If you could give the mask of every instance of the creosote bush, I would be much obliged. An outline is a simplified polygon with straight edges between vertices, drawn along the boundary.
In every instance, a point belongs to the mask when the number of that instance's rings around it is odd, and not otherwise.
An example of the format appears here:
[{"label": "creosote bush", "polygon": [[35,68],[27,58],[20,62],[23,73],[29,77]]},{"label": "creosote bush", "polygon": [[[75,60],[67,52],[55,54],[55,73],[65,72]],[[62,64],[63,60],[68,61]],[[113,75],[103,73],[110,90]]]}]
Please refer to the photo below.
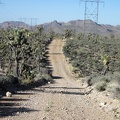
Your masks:
[{"label": "creosote bush", "polygon": [[104,81],[100,81],[96,83],[95,88],[99,91],[105,91],[107,86],[106,82]]},{"label": "creosote bush", "polygon": [[113,98],[117,98],[120,99],[120,73],[118,72],[114,72],[116,73],[109,73],[105,75],[100,75],[92,76],[89,82],[91,82],[89,84],[95,87],[96,90],[101,91],[106,91],[110,93],[110,94]]}]

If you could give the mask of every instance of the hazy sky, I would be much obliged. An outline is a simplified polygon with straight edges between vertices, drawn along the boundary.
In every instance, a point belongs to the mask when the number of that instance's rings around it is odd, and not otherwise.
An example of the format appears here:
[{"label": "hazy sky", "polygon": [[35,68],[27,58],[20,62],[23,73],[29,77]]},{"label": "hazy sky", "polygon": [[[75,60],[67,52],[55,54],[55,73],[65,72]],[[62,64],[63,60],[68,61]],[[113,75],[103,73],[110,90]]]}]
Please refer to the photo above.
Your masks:
[{"label": "hazy sky", "polygon": [[[67,22],[73,20],[77,20],[79,19],[84,20],[85,3],[84,2],[80,2],[80,0],[0,0],[2,4],[0,6],[0,23],[6,21],[20,21],[26,22],[30,24],[31,22],[31,18],[35,18],[37,19],[32,19],[33,24],[40,24],[53,21],[56,20],[59,22]],[[102,3],[99,4],[99,16],[98,23],[103,24],[120,25],[120,0],[101,0],[104,1],[104,4]],[[94,9],[94,5],[92,4],[88,7],[93,7]],[[23,19],[20,19],[21,18]]]}]

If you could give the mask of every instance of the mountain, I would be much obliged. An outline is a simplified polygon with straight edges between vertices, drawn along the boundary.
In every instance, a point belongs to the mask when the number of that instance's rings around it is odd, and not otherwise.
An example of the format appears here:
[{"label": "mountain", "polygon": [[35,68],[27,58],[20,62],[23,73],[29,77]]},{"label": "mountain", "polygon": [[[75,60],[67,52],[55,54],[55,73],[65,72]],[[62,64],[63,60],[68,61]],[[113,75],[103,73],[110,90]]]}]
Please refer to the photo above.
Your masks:
[{"label": "mountain", "polygon": [[70,21],[66,23],[64,22],[59,22],[55,21],[48,23],[43,24],[43,26],[46,32],[50,31],[51,30],[55,32],[56,33],[58,33],[63,34],[66,29],[71,29],[76,31],[77,32],[83,32],[84,24],[84,22],[80,20],[75,20],[77,21]]},{"label": "mountain", "polygon": [[[70,21],[65,23],[66,22],[59,22],[55,21],[48,23],[43,24],[43,26],[46,32],[50,31],[51,30],[55,32],[56,33],[58,33],[63,34],[66,29],[70,29],[75,31],[76,33],[80,33],[80,32],[84,33],[84,20],[74,20]],[[116,26],[104,24],[98,24],[90,20],[86,20],[85,23],[86,23],[86,27],[85,32],[88,33],[96,33],[103,36],[108,36],[113,35],[117,37],[120,37],[120,25]]]},{"label": "mountain", "polygon": [[23,22],[17,21],[5,21],[7,22],[0,23],[0,28],[2,28],[7,29],[8,27],[13,28],[19,28],[23,27],[29,29],[30,29],[30,25],[27,24]]},{"label": "mountain", "polygon": [[[84,24],[85,22],[86,27],[85,32],[88,33],[95,33],[99,34],[103,36],[108,36],[113,35],[117,37],[120,37],[120,25],[116,26],[105,24],[98,24],[94,22],[91,20],[87,20],[84,22],[84,20],[74,20],[67,22],[57,22],[56,20],[48,23],[46,23],[42,24],[43,27],[45,32],[49,32],[52,31],[56,33],[63,34],[64,34],[64,33],[66,29],[70,29],[76,32],[76,33],[80,33],[80,32],[84,33]],[[29,25],[23,22],[15,21],[8,21],[6,22],[0,23],[0,28],[8,29],[7,28],[9,27],[14,28],[18,28],[23,27],[29,29],[37,27],[38,26],[32,26],[32,27]]]}]

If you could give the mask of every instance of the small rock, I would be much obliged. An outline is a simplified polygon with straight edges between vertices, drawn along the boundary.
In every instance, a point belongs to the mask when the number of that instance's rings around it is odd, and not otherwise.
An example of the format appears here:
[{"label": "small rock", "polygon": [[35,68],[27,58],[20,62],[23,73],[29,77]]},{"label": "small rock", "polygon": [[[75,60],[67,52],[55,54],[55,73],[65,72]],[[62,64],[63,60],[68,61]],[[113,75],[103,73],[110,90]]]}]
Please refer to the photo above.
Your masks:
[{"label": "small rock", "polygon": [[120,115],[119,114],[115,114],[115,118],[120,118]]},{"label": "small rock", "polygon": [[21,113],[19,112],[15,113],[18,115]]},{"label": "small rock", "polygon": [[110,96],[110,94],[108,93],[104,94],[107,96]]},{"label": "small rock", "polygon": [[116,113],[118,108],[114,108],[111,110],[115,113]]},{"label": "small rock", "polygon": [[6,91],[6,97],[12,97],[12,93],[8,91],[7,93]]},{"label": "small rock", "polygon": [[42,120],[46,120],[46,117],[43,117]]},{"label": "small rock", "polygon": [[48,82],[48,84],[51,84],[51,82]]},{"label": "small rock", "polygon": [[24,112],[25,115],[27,112]]},{"label": "small rock", "polygon": [[105,106],[106,108],[107,104],[106,102],[101,102],[99,105],[99,106],[104,108]]}]

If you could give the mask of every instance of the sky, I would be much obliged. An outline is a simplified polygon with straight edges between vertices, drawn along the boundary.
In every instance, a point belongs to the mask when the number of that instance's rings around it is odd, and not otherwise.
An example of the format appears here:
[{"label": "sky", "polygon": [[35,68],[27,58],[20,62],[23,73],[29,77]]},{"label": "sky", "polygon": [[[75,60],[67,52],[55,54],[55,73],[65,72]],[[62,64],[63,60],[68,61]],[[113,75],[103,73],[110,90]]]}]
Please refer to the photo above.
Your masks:
[{"label": "sky", "polygon": [[[1,1],[0,8],[0,23],[4,22],[5,21],[20,21],[28,23],[33,25],[47,23],[56,20],[59,22],[67,22],[73,20],[84,20],[85,8],[85,2],[81,2],[81,0],[0,0]],[[108,24],[116,26],[116,25],[120,25],[120,0],[101,0],[100,4],[99,5],[98,23],[101,24]],[[92,12],[97,9],[94,8],[96,8],[93,3],[89,3],[88,2],[86,11],[87,9],[90,13],[94,13]],[[84,1],[86,0],[82,0]]]}]

